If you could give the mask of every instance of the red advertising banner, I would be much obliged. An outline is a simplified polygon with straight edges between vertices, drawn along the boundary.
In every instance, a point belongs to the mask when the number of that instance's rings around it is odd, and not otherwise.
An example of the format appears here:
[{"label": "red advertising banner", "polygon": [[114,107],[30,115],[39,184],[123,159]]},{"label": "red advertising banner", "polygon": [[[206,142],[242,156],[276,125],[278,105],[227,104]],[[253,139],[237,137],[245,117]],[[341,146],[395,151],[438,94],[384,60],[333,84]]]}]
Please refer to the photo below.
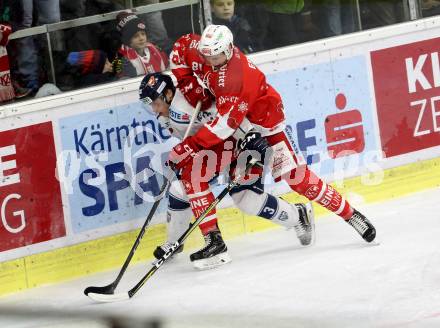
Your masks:
[{"label": "red advertising banner", "polygon": [[387,157],[399,155],[431,147],[440,145],[440,67],[439,60],[440,38],[436,38],[400,46],[375,51],[371,53],[371,58],[379,124],[382,148]]},{"label": "red advertising banner", "polygon": [[51,121],[22,128],[0,132],[0,252],[61,237],[66,235],[64,220],[59,182],[55,179],[56,155]]}]

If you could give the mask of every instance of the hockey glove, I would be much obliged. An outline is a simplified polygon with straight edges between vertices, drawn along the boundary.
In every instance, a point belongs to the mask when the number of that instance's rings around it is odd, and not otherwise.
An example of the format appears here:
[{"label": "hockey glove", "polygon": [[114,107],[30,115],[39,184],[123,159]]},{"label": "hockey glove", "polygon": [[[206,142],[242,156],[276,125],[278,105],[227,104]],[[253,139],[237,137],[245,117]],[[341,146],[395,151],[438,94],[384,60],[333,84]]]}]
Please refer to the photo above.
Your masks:
[{"label": "hockey glove", "polygon": [[[260,132],[253,131],[249,131],[244,137],[243,139],[239,140],[237,147],[240,152],[248,151],[251,156],[258,160],[259,164],[264,164],[265,156],[270,156],[272,152],[271,146],[269,144],[266,138],[262,137]],[[259,158],[255,158],[256,153],[259,153]]]},{"label": "hockey glove", "polygon": [[184,96],[187,101],[191,106],[196,107],[199,100],[202,102],[201,111],[205,110],[211,107],[214,98],[212,94],[206,89],[200,86],[195,76],[190,77],[185,79],[179,82],[179,88],[181,92]]},{"label": "hockey glove", "polygon": [[173,148],[169,155],[168,164],[171,168],[175,170],[179,170],[186,166],[190,164],[193,159],[198,156],[197,152],[200,150],[197,144],[193,141],[192,137],[188,137]]}]

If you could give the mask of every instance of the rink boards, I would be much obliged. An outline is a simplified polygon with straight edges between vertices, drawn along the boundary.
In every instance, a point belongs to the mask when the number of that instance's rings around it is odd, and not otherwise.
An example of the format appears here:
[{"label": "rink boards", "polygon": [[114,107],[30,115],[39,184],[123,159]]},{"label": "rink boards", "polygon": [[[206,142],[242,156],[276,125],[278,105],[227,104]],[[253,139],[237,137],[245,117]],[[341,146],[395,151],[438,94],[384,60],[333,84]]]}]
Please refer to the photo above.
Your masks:
[{"label": "rink boards", "polygon": [[[158,156],[176,142],[137,101],[137,90],[140,79],[136,79],[0,107],[0,295],[118,267],[124,260],[162,182],[160,176],[151,172],[161,172],[163,156]],[[361,209],[363,203],[375,202],[438,186],[440,142],[439,104],[440,68],[437,46],[440,20],[436,19],[418,21],[256,54],[251,59],[267,74],[269,82],[282,94],[287,116],[288,132],[314,171],[331,182]],[[272,223],[245,216],[226,201],[225,208],[220,211],[220,224],[226,238],[273,227]],[[136,254],[135,262],[150,258],[153,248],[165,238],[165,206],[163,202]],[[194,234],[185,247],[192,249],[201,243],[199,234]],[[287,192],[285,186],[274,186],[268,178],[267,188],[277,193]],[[287,194],[288,200],[300,200],[294,194]],[[315,207],[319,216],[325,212]]]}]

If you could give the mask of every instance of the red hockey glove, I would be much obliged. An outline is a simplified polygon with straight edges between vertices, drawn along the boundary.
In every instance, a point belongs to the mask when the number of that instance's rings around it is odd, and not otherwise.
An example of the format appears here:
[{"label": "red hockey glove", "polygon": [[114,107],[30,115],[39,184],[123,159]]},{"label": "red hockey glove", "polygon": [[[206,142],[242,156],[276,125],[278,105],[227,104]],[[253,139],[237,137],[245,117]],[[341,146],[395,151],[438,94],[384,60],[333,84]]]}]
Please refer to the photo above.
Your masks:
[{"label": "red hockey glove", "polygon": [[195,107],[199,100],[202,102],[201,110],[205,110],[211,107],[214,98],[210,92],[206,89],[199,85],[198,81],[197,81],[196,77],[192,76],[193,77],[185,78],[184,80],[180,81],[178,86],[188,103]]},{"label": "red hockey glove", "polygon": [[189,164],[193,158],[197,156],[197,152],[200,150],[197,144],[193,141],[192,137],[188,137],[173,148],[169,155],[168,164],[174,169],[179,170]]}]

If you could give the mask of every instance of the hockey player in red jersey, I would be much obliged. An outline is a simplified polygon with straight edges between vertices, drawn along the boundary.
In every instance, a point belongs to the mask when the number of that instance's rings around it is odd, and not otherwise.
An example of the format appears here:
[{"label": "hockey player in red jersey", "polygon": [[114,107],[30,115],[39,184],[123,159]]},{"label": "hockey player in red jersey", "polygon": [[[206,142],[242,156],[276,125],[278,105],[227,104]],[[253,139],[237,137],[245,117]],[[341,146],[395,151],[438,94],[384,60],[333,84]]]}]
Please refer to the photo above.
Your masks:
[{"label": "hockey player in red jersey", "polygon": [[[247,123],[264,137],[272,148],[272,155],[268,164],[275,181],[285,180],[292,190],[319,204],[338,215],[348,223],[368,242],[374,241],[376,230],[366,217],[351,206],[347,200],[331,186],[327,184],[309,169],[293,141],[285,131],[285,121],[283,104],[280,96],[273,87],[268,84],[264,75],[238,48],[234,47],[232,32],[224,25],[210,25],[203,32],[202,36],[191,34],[181,37],[175,44],[170,56],[172,73],[177,77],[178,87],[187,100],[194,105],[198,100],[202,100],[206,108],[211,100],[209,93],[214,97],[218,112],[216,118],[209,124],[204,126],[194,135],[187,138],[177,145],[170,154],[169,162],[182,172],[181,177],[187,194],[195,194],[194,186],[198,184],[191,176],[194,160],[201,150],[215,147],[231,136],[242,124]],[[203,91],[206,87],[210,92]]]},{"label": "hockey player in red jersey", "polygon": [[[213,201],[214,197],[210,190],[208,181],[216,174],[223,171],[229,167],[231,159],[235,159],[237,153],[232,151],[238,138],[243,137],[241,130],[209,150],[217,162],[209,168],[209,165],[192,175],[196,177],[201,172],[205,178],[197,189],[197,193],[186,194],[180,181],[174,180],[171,184],[168,197],[167,226],[168,237],[167,242],[155,249],[154,256],[158,259],[162,257],[187,229],[192,216],[191,209],[197,217],[206,205]],[[289,229],[293,228],[302,245],[307,246],[311,244],[314,238],[313,209],[310,203],[292,205],[263,191],[261,179],[258,175],[253,183],[231,189],[230,194],[236,206],[249,215],[255,215]],[[175,88],[170,76],[162,73],[153,73],[145,76],[139,88],[139,94],[140,100],[147,104],[157,116],[161,125],[168,128],[174,137],[182,139],[188,127],[191,118],[194,114],[194,109],[185,99],[179,90]],[[189,257],[197,269],[209,269],[229,262],[230,258],[217,223],[216,211],[214,208],[200,225],[200,229],[206,240],[206,246]],[[214,104],[195,117],[194,125],[190,128],[189,135],[193,135],[202,127],[210,122],[218,113]],[[265,140],[261,139],[262,146],[269,147]],[[245,149],[245,142],[240,143],[241,148]],[[193,164],[197,167],[197,158]]]}]

